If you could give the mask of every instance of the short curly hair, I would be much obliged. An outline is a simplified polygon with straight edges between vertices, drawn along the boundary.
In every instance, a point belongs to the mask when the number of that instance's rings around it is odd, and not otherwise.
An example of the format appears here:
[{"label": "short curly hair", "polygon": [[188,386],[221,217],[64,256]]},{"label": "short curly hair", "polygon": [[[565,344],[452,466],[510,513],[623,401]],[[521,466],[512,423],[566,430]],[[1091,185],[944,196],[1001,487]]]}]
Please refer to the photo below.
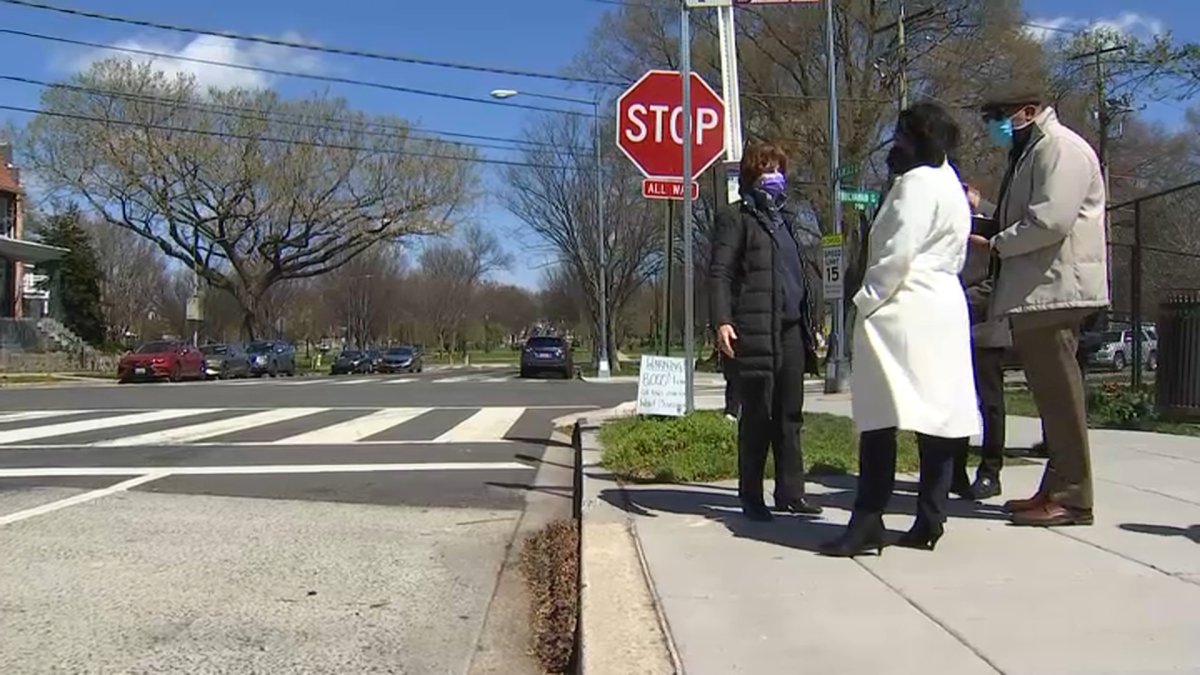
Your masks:
[{"label": "short curly hair", "polygon": [[895,137],[904,139],[913,151],[913,155],[919,165],[938,167],[955,155],[959,145],[960,129],[957,123],[943,107],[933,103],[919,103],[906,109],[900,113],[895,130]]},{"label": "short curly hair", "polygon": [[754,188],[758,180],[769,167],[776,166],[780,172],[786,175],[788,171],[788,162],[786,153],[777,145],[768,143],[756,142],[747,146],[743,154],[739,169],[739,181],[741,193],[745,193]]}]

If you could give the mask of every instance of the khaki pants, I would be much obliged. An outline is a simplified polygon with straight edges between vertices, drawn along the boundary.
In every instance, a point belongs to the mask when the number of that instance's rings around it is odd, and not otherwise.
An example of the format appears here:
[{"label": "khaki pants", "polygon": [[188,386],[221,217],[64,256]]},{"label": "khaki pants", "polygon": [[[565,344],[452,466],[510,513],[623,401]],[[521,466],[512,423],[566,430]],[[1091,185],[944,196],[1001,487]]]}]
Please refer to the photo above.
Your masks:
[{"label": "khaki pants", "polygon": [[1093,506],[1092,479],[1086,413],[1086,396],[1082,372],[1076,358],[1081,321],[1096,310],[1060,310],[1012,315],[1013,340],[1022,360],[1028,385],[1041,415],[1049,456],[1039,493],[1049,496],[1051,501],[1070,508],[1091,510]]}]

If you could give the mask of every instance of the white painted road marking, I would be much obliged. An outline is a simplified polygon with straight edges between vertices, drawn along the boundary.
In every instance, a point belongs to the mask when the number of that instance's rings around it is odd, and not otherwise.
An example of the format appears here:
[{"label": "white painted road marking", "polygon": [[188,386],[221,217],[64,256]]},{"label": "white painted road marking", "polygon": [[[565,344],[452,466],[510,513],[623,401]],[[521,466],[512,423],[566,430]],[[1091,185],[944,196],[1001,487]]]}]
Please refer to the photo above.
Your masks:
[{"label": "white painted road marking", "polygon": [[89,411],[83,410],[43,410],[41,411],[28,411],[4,413],[0,417],[0,423],[34,420],[87,413]]},{"label": "white painted road marking", "polygon": [[213,411],[213,409],[168,409],[133,414],[121,415],[114,417],[86,420],[46,426],[38,426],[4,431],[0,431],[0,444],[9,444],[38,439],[125,426],[177,419]]},{"label": "white painted road marking", "polygon": [[[186,476],[195,475],[245,475],[392,472],[523,470],[532,469],[529,465],[517,462],[432,462],[428,463],[392,463],[267,465],[142,467],[53,467],[0,469],[0,478],[22,478],[88,476],[123,476],[145,474],[140,476],[148,481],[172,475]],[[111,486],[105,490],[120,491]]]},{"label": "white painted road marking", "polygon": [[159,469],[141,469],[117,474],[72,474],[76,475],[126,475],[143,474],[108,487],[88,492],[0,517],[0,526],[6,525],[24,520],[33,517],[50,513],[72,506],[82,504],[144,484],[164,477],[169,475]]},{"label": "white painted road marking", "polygon": [[494,407],[481,409],[473,415],[436,438],[431,442],[440,443],[474,442],[495,439],[502,439],[526,410],[522,407]]},{"label": "white painted road marking", "polygon": [[94,443],[90,447],[147,446],[170,445],[197,441],[208,438],[308,416],[325,411],[325,408],[284,408],[254,413],[231,418],[212,421]]},{"label": "white painted road marking", "polygon": [[387,408],[376,412],[322,428],[275,441],[275,445],[318,445],[357,442],[415,418],[431,410],[430,408]]}]

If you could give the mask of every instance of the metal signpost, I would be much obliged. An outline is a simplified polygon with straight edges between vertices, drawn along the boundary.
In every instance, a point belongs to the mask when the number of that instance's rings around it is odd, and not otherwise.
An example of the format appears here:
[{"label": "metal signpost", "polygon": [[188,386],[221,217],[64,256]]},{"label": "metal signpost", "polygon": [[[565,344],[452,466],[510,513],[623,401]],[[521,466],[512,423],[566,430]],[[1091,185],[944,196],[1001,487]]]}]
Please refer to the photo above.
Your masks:
[{"label": "metal signpost", "polygon": [[[618,98],[617,145],[647,178],[643,186],[644,197],[682,200],[684,266],[685,346],[687,412],[694,408],[694,280],[692,204],[699,192],[694,180],[721,156],[725,148],[725,134],[721,131],[725,118],[725,104],[700,76],[690,71],[690,49],[681,47],[681,71],[649,71]],[[687,45],[689,40],[688,12],[685,5],[682,10],[682,45]]]}]

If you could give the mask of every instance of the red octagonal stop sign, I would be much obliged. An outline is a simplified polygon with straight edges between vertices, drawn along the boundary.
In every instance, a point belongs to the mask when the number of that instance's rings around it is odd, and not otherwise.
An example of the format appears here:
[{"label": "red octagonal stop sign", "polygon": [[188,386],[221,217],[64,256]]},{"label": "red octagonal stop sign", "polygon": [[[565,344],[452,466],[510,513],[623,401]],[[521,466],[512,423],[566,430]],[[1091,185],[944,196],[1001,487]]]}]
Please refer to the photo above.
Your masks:
[{"label": "red octagonal stop sign", "polygon": [[[668,178],[681,179],[683,170],[683,139],[682,81],[679,72],[654,70],[647,73],[620,96],[618,102],[617,145],[648,178]],[[691,100],[693,136],[692,179],[699,175],[720,157],[724,150],[724,105],[722,99],[699,75],[691,73]]]}]

